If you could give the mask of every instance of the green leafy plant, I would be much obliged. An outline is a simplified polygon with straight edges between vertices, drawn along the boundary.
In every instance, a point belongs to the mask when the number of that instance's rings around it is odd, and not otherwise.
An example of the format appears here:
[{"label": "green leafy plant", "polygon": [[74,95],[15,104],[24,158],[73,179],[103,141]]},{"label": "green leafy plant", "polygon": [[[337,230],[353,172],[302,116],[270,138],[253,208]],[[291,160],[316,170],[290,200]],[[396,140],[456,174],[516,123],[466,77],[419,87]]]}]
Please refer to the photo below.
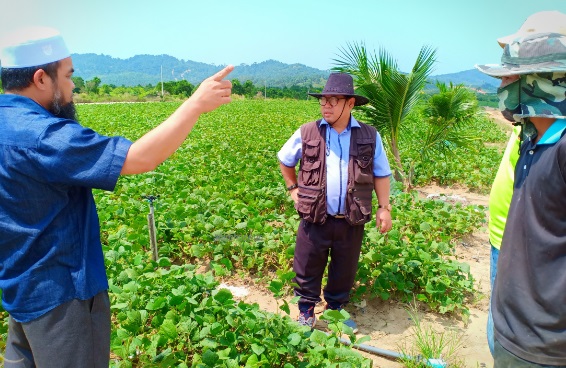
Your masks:
[{"label": "green leafy plant", "polygon": [[[279,171],[276,153],[288,137],[304,122],[316,119],[320,107],[312,101],[236,101],[201,117],[186,143],[168,160],[149,174],[121,177],[114,192],[94,190],[99,217],[112,305],[112,366],[117,367],[296,366],[347,366],[347,359],[356,359],[353,366],[369,366],[368,361],[340,343],[337,330],[329,336],[321,332],[303,331],[288,316],[289,306],[285,301],[291,290],[291,267],[299,218],[285,190]],[[408,301],[416,294],[422,304],[442,313],[465,313],[475,290],[469,267],[455,258],[454,247],[462,237],[476,230],[485,220],[484,208],[419,199],[416,192],[403,193],[394,182],[392,191],[394,230],[387,235],[380,234],[375,227],[375,219],[367,225],[353,298],[378,298]],[[145,104],[77,105],[82,124],[108,135],[123,135],[134,140],[170,115],[180,103],[166,102]],[[450,158],[444,171],[454,173],[446,182],[462,183],[474,179],[478,190],[488,190],[501,150],[484,146],[475,152],[459,152],[466,164]],[[258,306],[237,302],[227,290],[217,290],[218,278],[247,276],[271,289],[283,313],[273,315],[260,310]],[[155,219],[159,254],[156,261],[152,260],[148,231],[146,195],[160,195],[155,202]],[[483,132],[487,142],[506,141],[504,134],[486,119],[475,124]],[[436,179],[432,163],[422,162],[415,165],[415,180],[424,184]],[[418,157],[417,141],[420,135],[404,135],[405,158]],[[8,327],[8,314],[0,308],[0,350],[4,349]],[[419,131],[417,110],[406,121],[411,130]]]},{"label": "green leafy plant", "polygon": [[418,300],[425,303],[432,309],[442,313],[459,312],[468,315],[467,300],[475,294],[473,277],[470,272],[469,265],[457,261],[454,257],[456,240],[470,233],[485,221],[484,209],[478,206],[464,206],[460,204],[452,204],[441,201],[421,200],[415,192],[398,194],[393,198],[394,208],[393,212],[394,229],[384,236],[377,231],[374,224],[368,227],[366,237],[362,245],[362,255],[358,268],[358,285],[354,296],[359,298],[366,293],[377,296],[386,301],[393,297],[409,303],[416,294]]},{"label": "green leafy plant", "polygon": [[[268,288],[273,294],[278,306],[278,309],[284,311],[288,316],[290,313],[290,309],[289,304],[284,297],[288,295],[290,287],[294,287],[298,285],[291,280],[297,275],[291,271],[286,272],[278,271],[277,272],[278,277],[270,281]],[[291,301],[292,305],[293,304],[297,303],[300,298],[299,296],[295,296]],[[279,305],[280,301],[283,305]]]},{"label": "green leafy plant", "polygon": [[436,331],[431,327],[425,325],[421,320],[419,316],[417,307],[414,303],[407,311],[414,324],[412,328],[412,339],[405,340],[403,345],[398,346],[402,353],[400,360],[407,368],[424,368],[433,366],[443,367],[447,366],[452,367],[465,367],[464,363],[459,354],[459,350],[463,347],[463,333],[453,330]]}]

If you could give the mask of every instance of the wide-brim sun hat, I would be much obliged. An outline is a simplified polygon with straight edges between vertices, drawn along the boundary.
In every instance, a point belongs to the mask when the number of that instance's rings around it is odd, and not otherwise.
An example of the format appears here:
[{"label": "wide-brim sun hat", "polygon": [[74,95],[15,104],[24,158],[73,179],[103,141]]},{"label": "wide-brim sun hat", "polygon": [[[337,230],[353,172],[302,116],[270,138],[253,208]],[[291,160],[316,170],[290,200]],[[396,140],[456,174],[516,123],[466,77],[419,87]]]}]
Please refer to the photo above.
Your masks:
[{"label": "wide-brim sun hat", "polygon": [[530,15],[525,21],[518,31],[513,34],[501,37],[497,39],[498,42],[502,48],[517,39],[531,35],[541,33],[555,33],[566,34],[566,14],[565,14],[555,10],[551,11],[543,11]]},{"label": "wide-brim sun hat", "polygon": [[367,104],[369,101],[369,99],[363,96],[354,93],[353,79],[352,76],[346,73],[332,73],[329,77],[326,84],[321,93],[308,93],[308,95],[318,98],[325,96],[340,95],[347,97],[355,97],[355,106],[359,106]]},{"label": "wide-brim sun hat", "polygon": [[499,78],[507,76],[537,73],[558,72],[566,72],[566,35],[558,33],[539,33],[529,35],[515,39],[505,46],[501,60],[501,64],[487,64],[474,66],[482,73]]},{"label": "wide-brim sun hat", "polygon": [[23,68],[39,66],[55,62],[70,57],[70,53],[59,31],[49,27],[34,26],[32,27],[27,27],[16,30],[4,36],[0,41],[0,66],[3,68]]}]

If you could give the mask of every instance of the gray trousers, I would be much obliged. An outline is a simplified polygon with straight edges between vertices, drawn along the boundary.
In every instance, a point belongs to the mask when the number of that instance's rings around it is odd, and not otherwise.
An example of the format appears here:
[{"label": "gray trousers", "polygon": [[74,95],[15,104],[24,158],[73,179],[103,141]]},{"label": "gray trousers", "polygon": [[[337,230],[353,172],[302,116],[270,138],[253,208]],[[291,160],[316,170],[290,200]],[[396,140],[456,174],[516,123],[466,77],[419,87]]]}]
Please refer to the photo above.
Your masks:
[{"label": "gray trousers", "polygon": [[496,339],[494,342],[494,368],[565,368],[565,366],[556,366],[544,365],[531,362],[524,360],[520,358],[503,348],[499,342]]},{"label": "gray trousers", "polygon": [[35,320],[24,323],[17,322],[10,316],[4,364],[5,368],[26,368],[30,367],[51,368],[61,368],[65,367],[82,368],[93,367],[108,368],[109,364],[110,340],[110,306],[108,294],[105,290],[89,300],[79,300],[75,299],[61,305]]}]

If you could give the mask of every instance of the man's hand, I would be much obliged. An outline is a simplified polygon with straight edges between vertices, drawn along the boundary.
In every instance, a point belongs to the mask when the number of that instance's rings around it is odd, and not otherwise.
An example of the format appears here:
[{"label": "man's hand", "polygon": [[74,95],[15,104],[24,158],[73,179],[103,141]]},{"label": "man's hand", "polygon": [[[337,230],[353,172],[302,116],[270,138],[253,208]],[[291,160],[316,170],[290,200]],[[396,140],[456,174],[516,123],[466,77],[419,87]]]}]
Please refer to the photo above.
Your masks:
[{"label": "man's hand", "polygon": [[299,189],[297,188],[290,190],[290,195],[293,200],[295,204],[296,206],[298,202],[298,193]]},{"label": "man's hand", "polygon": [[189,99],[189,104],[197,110],[199,114],[209,112],[224,104],[231,102],[231,89],[232,85],[230,81],[223,79],[233,70],[235,66],[229,65],[212,76],[204,80],[196,91],[192,95]]},{"label": "man's hand", "polygon": [[164,122],[144,135],[133,144],[129,150],[121,172],[122,175],[137,174],[153,170],[173,153],[184,141],[202,113],[210,112],[218,107],[231,101],[231,82],[223,79],[235,68],[230,65],[219,72],[203,81],[193,95],[188,99]]},{"label": "man's hand", "polygon": [[377,210],[376,217],[376,227],[378,228],[381,233],[385,233],[391,230],[392,226],[392,220],[390,211],[384,208],[380,208]]}]

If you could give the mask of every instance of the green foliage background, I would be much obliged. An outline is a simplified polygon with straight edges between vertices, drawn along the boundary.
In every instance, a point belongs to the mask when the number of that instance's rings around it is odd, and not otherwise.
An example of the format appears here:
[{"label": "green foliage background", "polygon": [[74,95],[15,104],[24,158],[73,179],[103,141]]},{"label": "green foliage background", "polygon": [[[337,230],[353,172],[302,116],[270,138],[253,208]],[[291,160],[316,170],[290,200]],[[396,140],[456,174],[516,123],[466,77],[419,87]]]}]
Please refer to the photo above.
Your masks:
[{"label": "green foliage background", "polygon": [[[301,124],[318,118],[319,108],[315,101],[245,100],[234,102],[202,116],[186,142],[172,157],[151,173],[121,178],[114,192],[94,191],[99,213],[113,311],[112,353],[116,356],[114,366],[328,366],[355,359],[353,366],[364,366],[365,360],[339,343],[336,337],[301,330],[285,315],[270,315],[253,306],[235,302],[228,291],[215,290],[222,277],[250,276],[263,285],[291,268],[295,234],[299,219],[287,194],[278,167],[276,152]],[[416,192],[401,193],[393,182],[394,229],[387,237],[375,230],[375,220],[368,224],[353,298],[372,297],[410,301],[415,298],[441,313],[466,314],[475,290],[469,267],[455,258],[454,248],[460,238],[478,228],[485,220],[484,208],[418,199]],[[443,157],[431,162],[419,162],[417,150],[423,121],[417,110],[411,118],[411,127],[402,144],[403,156],[415,161],[415,177],[418,183],[464,184],[484,192],[488,189],[500,160],[505,134],[487,120],[468,128],[493,145],[480,144],[477,150],[456,150],[456,158]],[[78,105],[81,123],[107,135],[123,135],[133,141],[165,119],[178,107],[179,103]],[[151,261],[147,222],[148,205],[144,195],[156,195],[155,207],[159,252],[158,262]],[[0,312],[0,334],[5,338],[7,330],[7,313]],[[289,284],[286,280],[283,284],[290,296]]]}]

